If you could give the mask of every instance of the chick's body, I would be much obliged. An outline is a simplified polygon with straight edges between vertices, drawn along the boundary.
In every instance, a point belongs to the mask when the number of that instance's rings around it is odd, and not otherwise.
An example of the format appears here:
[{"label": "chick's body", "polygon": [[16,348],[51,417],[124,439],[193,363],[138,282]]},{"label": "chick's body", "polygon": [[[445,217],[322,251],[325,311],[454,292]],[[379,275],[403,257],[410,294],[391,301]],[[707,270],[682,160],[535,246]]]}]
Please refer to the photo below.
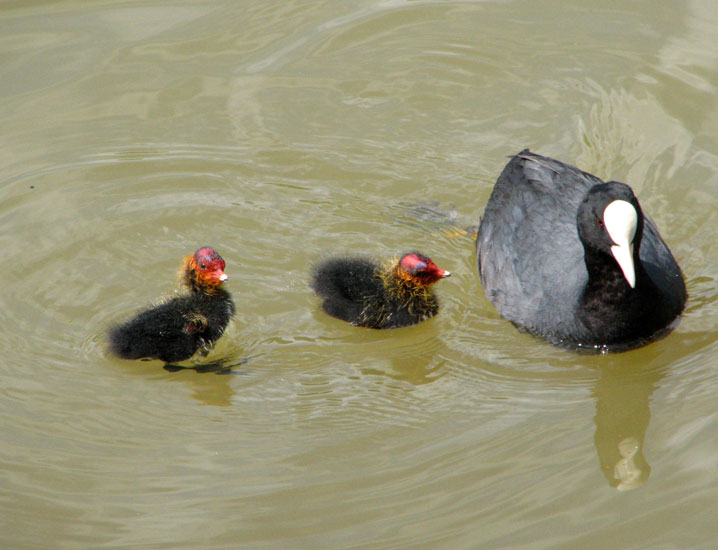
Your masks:
[{"label": "chick's body", "polygon": [[449,276],[449,272],[440,269],[428,258],[418,253],[410,253],[403,256],[400,261],[381,266],[366,258],[346,257],[332,258],[322,263],[315,269],[312,284],[315,293],[323,299],[322,306],[327,314],[359,326],[382,329],[398,328],[415,324],[434,316],[439,311],[439,302],[430,286],[441,278]]},{"label": "chick's body", "polygon": [[126,359],[137,359],[148,358],[159,359],[168,363],[189,359],[199,350],[207,352],[222,335],[229,321],[236,311],[230,294],[219,286],[228,278],[224,272],[225,262],[212,248],[202,248],[184,260],[182,281],[189,290],[187,294],[171,298],[149,309],[142,311],[126,322],[109,330],[109,348],[114,355]]}]

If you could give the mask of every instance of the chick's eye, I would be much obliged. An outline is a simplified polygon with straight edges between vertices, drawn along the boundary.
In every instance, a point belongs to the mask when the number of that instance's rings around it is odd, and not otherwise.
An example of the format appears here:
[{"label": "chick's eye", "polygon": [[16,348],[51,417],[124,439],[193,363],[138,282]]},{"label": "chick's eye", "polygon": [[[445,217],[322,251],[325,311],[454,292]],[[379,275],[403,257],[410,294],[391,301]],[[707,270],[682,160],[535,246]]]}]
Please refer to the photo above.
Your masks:
[{"label": "chick's eye", "polygon": [[204,270],[205,268],[206,270],[206,264],[203,262],[200,263],[200,268]]},{"label": "chick's eye", "polygon": [[599,226],[597,227],[603,228],[604,226],[604,224],[601,218],[597,217],[596,220],[596,224]]}]

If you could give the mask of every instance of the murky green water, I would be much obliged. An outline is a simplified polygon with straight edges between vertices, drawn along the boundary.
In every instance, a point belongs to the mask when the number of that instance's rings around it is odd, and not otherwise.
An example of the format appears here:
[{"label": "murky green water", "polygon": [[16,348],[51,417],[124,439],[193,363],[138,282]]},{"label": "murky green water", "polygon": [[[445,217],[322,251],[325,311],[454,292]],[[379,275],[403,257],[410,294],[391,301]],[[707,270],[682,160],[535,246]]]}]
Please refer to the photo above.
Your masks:
[{"label": "murky green water", "polygon": [[[714,549],[718,500],[718,343],[715,234],[718,227],[718,7],[711,1],[600,3],[577,0],[550,2],[198,2],[7,2],[0,6],[0,220],[3,359],[0,363],[0,538],[3,548],[413,548],[585,548]],[[675,333],[638,351],[606,356],[573,354],[540,343],[500,319],[479,288],[472,238],[451,229],[476,224],[506,158],[525,146],[633,186],[684,270],[690,294],[688,310]],[[172,289],[181,257],[208,243],[224,256],[239,314],[211,358],[248,361],[228,376],[186,370],[170,374],[157,362],[123,362],[104,355],[104,328]],[[418,248],[454,275],[437,285],[443,307],[439,316],[416,327],[386,332],[356,329],[323,315],[306,285],[310,264],[335,251],[356,251],[383,257]]]}]

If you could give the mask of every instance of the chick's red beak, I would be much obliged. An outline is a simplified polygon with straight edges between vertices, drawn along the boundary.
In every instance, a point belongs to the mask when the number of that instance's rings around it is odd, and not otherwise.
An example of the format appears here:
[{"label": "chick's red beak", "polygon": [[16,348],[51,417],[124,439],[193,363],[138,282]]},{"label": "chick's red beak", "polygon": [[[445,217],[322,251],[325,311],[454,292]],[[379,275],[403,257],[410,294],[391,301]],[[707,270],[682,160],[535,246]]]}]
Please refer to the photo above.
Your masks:
[{"label": "chick's red beak", "polygon": [[228,276],[222,269],[211,272],[209,275],[210,278],[220,284],[227,280]]}]

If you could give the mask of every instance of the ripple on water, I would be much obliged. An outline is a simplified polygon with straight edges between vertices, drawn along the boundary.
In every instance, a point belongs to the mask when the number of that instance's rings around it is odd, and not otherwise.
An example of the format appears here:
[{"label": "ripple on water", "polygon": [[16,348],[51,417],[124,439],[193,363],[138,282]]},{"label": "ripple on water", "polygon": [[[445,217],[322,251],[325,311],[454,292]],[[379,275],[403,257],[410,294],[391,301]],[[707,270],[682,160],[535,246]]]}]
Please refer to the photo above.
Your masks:
[{"label": "ripple on water", "polygon": [[[5,64],[7,138],[0,154],[5,171],[0,217],[13,230],[0,233],[6,257],[0,307],[3,313],[0,416],[5,491],[13,495],[10,521],[34,542],[58,541],[99,546],[250,547],[592,547],[604,540],[635,541],[637,520],[665,544],[713,534],[714,474],[715,392],[714,176],[717,171],[708,80],[714,56],[690,53],[716,51],[709,23],[667,3],[657,17],[648,10],[519,3],[388,2],[358,4],[293,2],[175,9],[118,5],[84,10],[81,18],[70,8],[17,8],[2,44],[14,45],[11,67]],[[637,351],[606,356],[571,353],[543,344],[500,319],[478,283],[472,240],[458,229],[476,223],[506,156],[526,146],[635,186],[686,272],[691,301],[676,332]],[[247,360],[226,376],[187,369],[168,373],[159,362],[120,361],[104,354],[104,327],[172,290],[181,257],[207,243],[223,254],[239,313],[208,360]],[[417,247],[453,273],[437,287],[443,311],[427,323],[390,332],[356,329],[324,315],[307,286],[310,265],[330,253],[352,251],[383,258]],[[645,489],[618,498],[615,491],[625,479]]]}]

